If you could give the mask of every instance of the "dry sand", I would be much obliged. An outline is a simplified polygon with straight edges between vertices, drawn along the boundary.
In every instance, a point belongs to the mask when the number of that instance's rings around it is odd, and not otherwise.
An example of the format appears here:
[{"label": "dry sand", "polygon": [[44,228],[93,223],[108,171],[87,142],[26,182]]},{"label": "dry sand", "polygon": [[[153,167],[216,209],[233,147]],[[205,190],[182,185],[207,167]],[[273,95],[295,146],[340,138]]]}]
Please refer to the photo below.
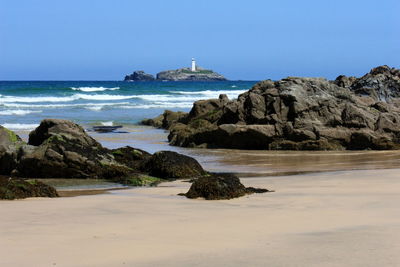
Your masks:
[{"label": "dry sand", "polygon": [[241,179],[246,185],[275,189],[275,193],[259,194],[226,201],[189,200],[175,194],[187,191],[189,184],[181,182],[166,183],[156,188],[140,188],[116,191],[110,194],[51,199],[31,199],[0,202],[0,266],[302,266],[400,266],[400,169],[386,170],[350,171],[289,176]]}]

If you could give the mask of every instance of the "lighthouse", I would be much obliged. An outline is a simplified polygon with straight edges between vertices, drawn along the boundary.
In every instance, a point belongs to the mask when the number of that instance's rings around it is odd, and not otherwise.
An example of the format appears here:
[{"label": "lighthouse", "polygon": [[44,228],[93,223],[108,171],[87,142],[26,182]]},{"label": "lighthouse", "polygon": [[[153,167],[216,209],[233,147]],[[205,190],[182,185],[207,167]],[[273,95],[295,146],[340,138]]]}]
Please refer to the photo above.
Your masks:
[{"label": "lighthouse", "polygon": [[192,58],[191,69],[192,72],[195,72],[196,70],[196,62],[194,58]]}]

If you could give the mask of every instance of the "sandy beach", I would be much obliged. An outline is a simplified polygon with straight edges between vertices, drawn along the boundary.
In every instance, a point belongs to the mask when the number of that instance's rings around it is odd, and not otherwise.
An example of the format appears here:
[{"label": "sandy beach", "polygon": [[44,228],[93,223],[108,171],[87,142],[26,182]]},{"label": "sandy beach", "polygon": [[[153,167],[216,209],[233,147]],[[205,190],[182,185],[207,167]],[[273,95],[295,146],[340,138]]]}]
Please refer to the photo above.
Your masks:
[{"label": "sandy beach", "polygon": [[190,200],[176,195],[187,190],[190,184],[182,182],[166,183],[154,188],[139,188],[115,191],[108,194],[52,199],[31,199],[12,201],[1,201],[0,212],[4,215],[0,221],[0,266],[223,266],[400,266],[400,214],[398,189],[400,185],[399,169],[386,170],[350,171],[288,176],[247,178],[242,180],[245,185],[263,187],[277,191],[273,193],[252,195],[238,199],[223,201]]}]

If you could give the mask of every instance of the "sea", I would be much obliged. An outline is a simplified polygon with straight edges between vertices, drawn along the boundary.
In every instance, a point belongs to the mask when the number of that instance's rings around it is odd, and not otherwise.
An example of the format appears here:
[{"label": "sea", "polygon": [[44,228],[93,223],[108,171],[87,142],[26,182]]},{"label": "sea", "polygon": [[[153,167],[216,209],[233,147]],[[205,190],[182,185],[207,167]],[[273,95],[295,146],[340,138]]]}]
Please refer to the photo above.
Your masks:
[{"label": "sea", "polygon": [[232,99],[251,88],[257,81],[192,82],[155,81],[149,82],[99,81],[0,81],[0,125],[13,130],[31,130],[38,126],[41,120],[48,118],[57,118],[70,120],[83,125],[103,125],[107,126],[116,125],[135,125],[143,119],[155,117],[167,109],[175,111],[189,111],[195,101],[202,99],[216,98],[221,94],[225,94]]},{"label": "sea", "polygon": [[[27,141],[29,132],[37,127],[42,119],[49,118],[55,118],[71,120],[83,126],[87,132],[104,146],[110,148],[115,148],[129,145],[152,153],[162,150],[169,150],[178,152],[195,158],[209,171],[241,173],[241,177],[256,175],[284,175],[296,173],[376,168],[398,168],[400,159],[398,151],[253,151],[226,149],[211,149],[189,148],[170,146],[168,142],[168,132],[164,130],[146,126],[140,126],[139,122],[144,119],[156,117],[167,109],[175,111],[189,111],[196,100],[216,98],[221,94],[225,94],[231,99],[236,98],[251,88],[257,81],[190,82],[155,81],[151,82],[97,81],[0,81],[0,125],[15,131],[23,140]],[[95,125],[113,126],[122,125],[122,129],[112,133],[97,133],[92,130]]]}]

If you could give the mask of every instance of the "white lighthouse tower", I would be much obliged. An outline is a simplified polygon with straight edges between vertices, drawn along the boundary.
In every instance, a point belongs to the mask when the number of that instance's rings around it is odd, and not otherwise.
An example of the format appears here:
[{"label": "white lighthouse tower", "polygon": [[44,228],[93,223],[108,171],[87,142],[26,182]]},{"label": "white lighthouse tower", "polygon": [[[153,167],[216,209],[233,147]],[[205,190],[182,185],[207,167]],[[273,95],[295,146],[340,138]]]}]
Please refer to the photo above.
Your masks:
[{"label": "white lighthouse tower", "polygon": [[194,58],[192,58],[191,69],[192,72],[195,72],[196,70],[196,62]]}]

